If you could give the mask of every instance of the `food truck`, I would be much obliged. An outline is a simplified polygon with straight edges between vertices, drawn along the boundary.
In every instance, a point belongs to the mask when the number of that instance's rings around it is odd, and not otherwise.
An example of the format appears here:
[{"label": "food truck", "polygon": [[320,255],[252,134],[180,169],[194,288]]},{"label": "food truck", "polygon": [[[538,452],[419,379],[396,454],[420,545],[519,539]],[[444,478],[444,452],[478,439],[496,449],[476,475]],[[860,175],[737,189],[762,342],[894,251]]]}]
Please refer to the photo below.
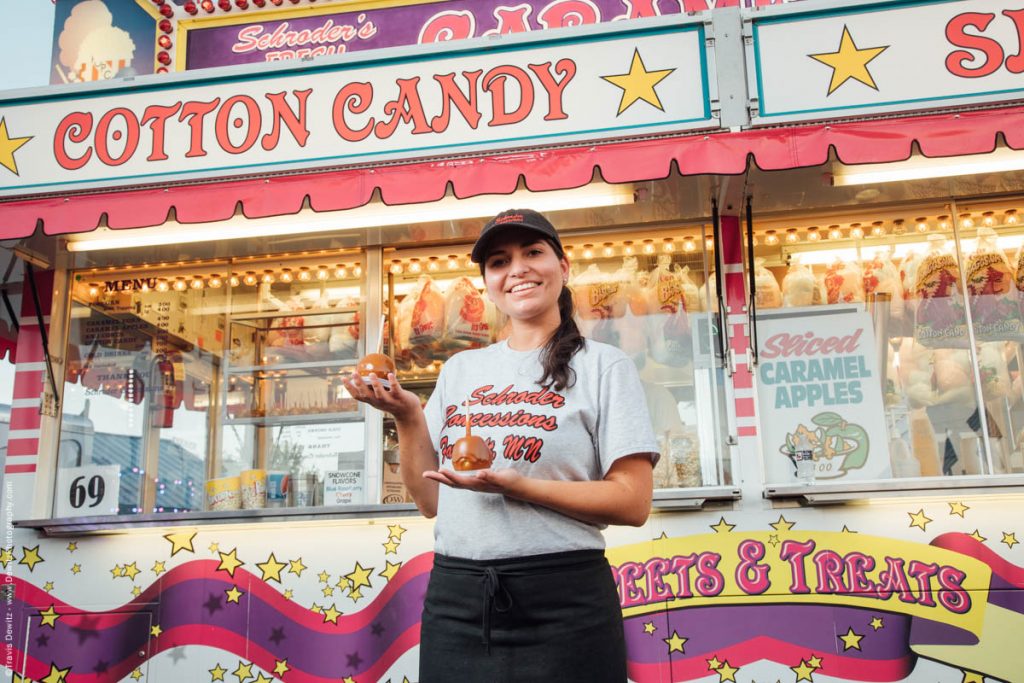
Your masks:
[{"label": "food truck", "polygon": [[[652,515],[643,527],[606,529],[607,549],[623,611],[630,680],[646,682],[867,681],[975,682],[1024,680],[1024,360],[1024,84],[1024,6],[1014,0],[727,2],[570,0],[509,6],[487,0],[363,4],[262,0],[114,3],[58,2],[53,87],[0,94],[0,252],[9,264],[3,288],[14,373],[3,474],[4,668],[16,681],[67,681],[416,682],[420,611],[432,560],[432,521],[420,517],[401,483],[394,422],[350,398],[341,381],[363,355],[380,349],[395,360],[401,382],[426,400],[444,363],[455,353],[502,340],[507,324],[486,297],[469,249],[487,219],[504,208],[531,207],[551,217],[566,245],[579,326],[587,337],[620,347],[638,367],[659,448]],[[512,387],[482,387],[472,401],[506,406],[523,433],[495,447],[499,463],[544,455],[528,396]],[[118,22],[131,9],[142,32]]]}]

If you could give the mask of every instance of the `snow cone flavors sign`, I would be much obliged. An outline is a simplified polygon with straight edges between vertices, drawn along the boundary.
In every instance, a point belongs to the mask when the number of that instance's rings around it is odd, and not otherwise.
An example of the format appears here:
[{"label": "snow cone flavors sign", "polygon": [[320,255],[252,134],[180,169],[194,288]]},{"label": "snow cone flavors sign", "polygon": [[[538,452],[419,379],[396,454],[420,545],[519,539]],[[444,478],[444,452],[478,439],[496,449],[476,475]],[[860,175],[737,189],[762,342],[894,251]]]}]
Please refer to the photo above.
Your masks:
[{"label": "snow cone flavors sign", "polygon": [[802,436],[810,443],[814,456],[816,481],[843,479],[875,479],[888,476],[890,466],[879,373],[871,320],[868,312],[848,307],[840,307],[834,312],[789,310],[758,312],[759,363],[757,367],[759,410],[769,481],[784,482],[795,480],[795,467],[792,454]]},{"label": "snow cone flavors sign", "polygon": [[0,101],[0,196],[202,177],[218,177],[269,170],[327,167],[348,163],[424,157],[574,141],[593,141],[645,134],[714,128],[703,24],[685,16],[630,30],[600,27],[584,36],[516,36],[475,44],[468,42],[440,51],[382,58],[354,56],[313,67],[262,65],[244,76],[155,78],[152,85],[95,86],[63,96]]}]

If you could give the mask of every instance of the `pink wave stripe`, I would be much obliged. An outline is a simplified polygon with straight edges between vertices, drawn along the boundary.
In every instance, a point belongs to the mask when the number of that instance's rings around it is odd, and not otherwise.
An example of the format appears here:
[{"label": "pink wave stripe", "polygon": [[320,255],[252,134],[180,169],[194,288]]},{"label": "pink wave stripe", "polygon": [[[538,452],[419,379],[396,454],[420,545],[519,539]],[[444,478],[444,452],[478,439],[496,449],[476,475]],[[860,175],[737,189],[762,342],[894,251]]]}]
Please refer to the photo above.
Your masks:
[{"label": "pink wave stripe", "polygon": [[[677,659],[672,662],[673,681],[683,681],[710,675],[706,660],[716,656],[719,661],[727,661],[731,666],[740,667],[761,660],[766,660],[789,666],[798,666],[801,661],[817,655],[822,659],[822,667],[816,671],[824,675],[872,683],[889,683],[905,679],[914,668],[916,656],[908,652],[907,656],[898,659],[880,660],[845,656],[835,653],[822,653],[766,636],[761,636],[723,649],[696,655],[686,655],[684,659]],[[630,678],[640,683],[654,683],[662,681],[668,662],[638,663],[630,661],[628,667]]]},{"label": "pink wave stripe", "polygon": [[993,571],[1016,588],[1024,589],[1024,567],[1013,564],[983,544],[968,535],[958,532],[950,532],[941,535],[932,540],[931,545],[963,554],[979,560],[989,565]]},{"label": "pink wave stripe", "polygon": [[398,590],[411,580],[430,570],[433,562],[433,553],[423,553],[405,562],[392,580],[388,582],[371,603],[354,614],[340,617],[338,626],[323,622],[321,616],[288,599],[260,578],[242,569],[235,570],[235,580],[225,572],[216,572],[217,560],[193,560],[173,568],[149,586],[137,597],[112,610],[90,612],[60,600],[20,577],[14,577],[17,595],[28,604],[45,608],[52,604],[57,612],[68,611],[75,613],[60,618],[70,627],[84,623],[95,630],[112,627],[131,617],[145,606],[158,602],[159,595],[168,588],[184,581],[199,579],[220,581],[226,589],[232,585],[249,585],[248,594],[253,595],[273,606],[282,615],[310,630],[328,633],[350,633],[365,627],[373,621]]}]

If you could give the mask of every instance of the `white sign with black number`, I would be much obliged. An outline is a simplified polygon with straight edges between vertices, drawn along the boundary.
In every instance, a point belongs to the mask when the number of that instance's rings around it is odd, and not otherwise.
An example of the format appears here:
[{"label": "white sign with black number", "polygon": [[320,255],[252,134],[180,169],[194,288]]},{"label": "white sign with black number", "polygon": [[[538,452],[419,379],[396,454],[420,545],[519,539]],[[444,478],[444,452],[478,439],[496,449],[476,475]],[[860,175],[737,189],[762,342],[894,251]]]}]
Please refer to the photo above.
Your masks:
[{"label": "white sign with black number", "polygon": [[120,489],[120,467],[116,465],[90,465],[81,467],[58,469],[55,516],[59,518],[117,514]]}]

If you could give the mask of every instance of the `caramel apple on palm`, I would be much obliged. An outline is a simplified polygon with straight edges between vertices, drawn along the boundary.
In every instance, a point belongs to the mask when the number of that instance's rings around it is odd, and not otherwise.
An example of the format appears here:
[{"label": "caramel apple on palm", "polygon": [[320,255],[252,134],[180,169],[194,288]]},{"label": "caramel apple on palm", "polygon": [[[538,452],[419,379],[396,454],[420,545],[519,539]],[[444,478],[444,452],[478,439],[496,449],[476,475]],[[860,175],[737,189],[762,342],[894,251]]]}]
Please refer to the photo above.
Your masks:
[{"label": "caramel apple on palm", "polygon": [[492,455],[484,439],[478,436],[473,435],[471,431],[470,418],[467,405],[466,428],[466,436],[458,439],[453,446],[451,458],[454,469],[458,471],[465,471],[485,469],[491,467]]},{"label": "caramel apple on palm", "polygon": [[390,384],[387,378],[390,373],[397,373],[396,366],[393,360],[387,355],[382,353],[383,336],[385,317],[381,316],[381,332],[377,345],[376,352],[370,353],[359,360],[356,366],[356,373],[365,379],[371,374],[375,375],[385,388],[390,388]]}]

